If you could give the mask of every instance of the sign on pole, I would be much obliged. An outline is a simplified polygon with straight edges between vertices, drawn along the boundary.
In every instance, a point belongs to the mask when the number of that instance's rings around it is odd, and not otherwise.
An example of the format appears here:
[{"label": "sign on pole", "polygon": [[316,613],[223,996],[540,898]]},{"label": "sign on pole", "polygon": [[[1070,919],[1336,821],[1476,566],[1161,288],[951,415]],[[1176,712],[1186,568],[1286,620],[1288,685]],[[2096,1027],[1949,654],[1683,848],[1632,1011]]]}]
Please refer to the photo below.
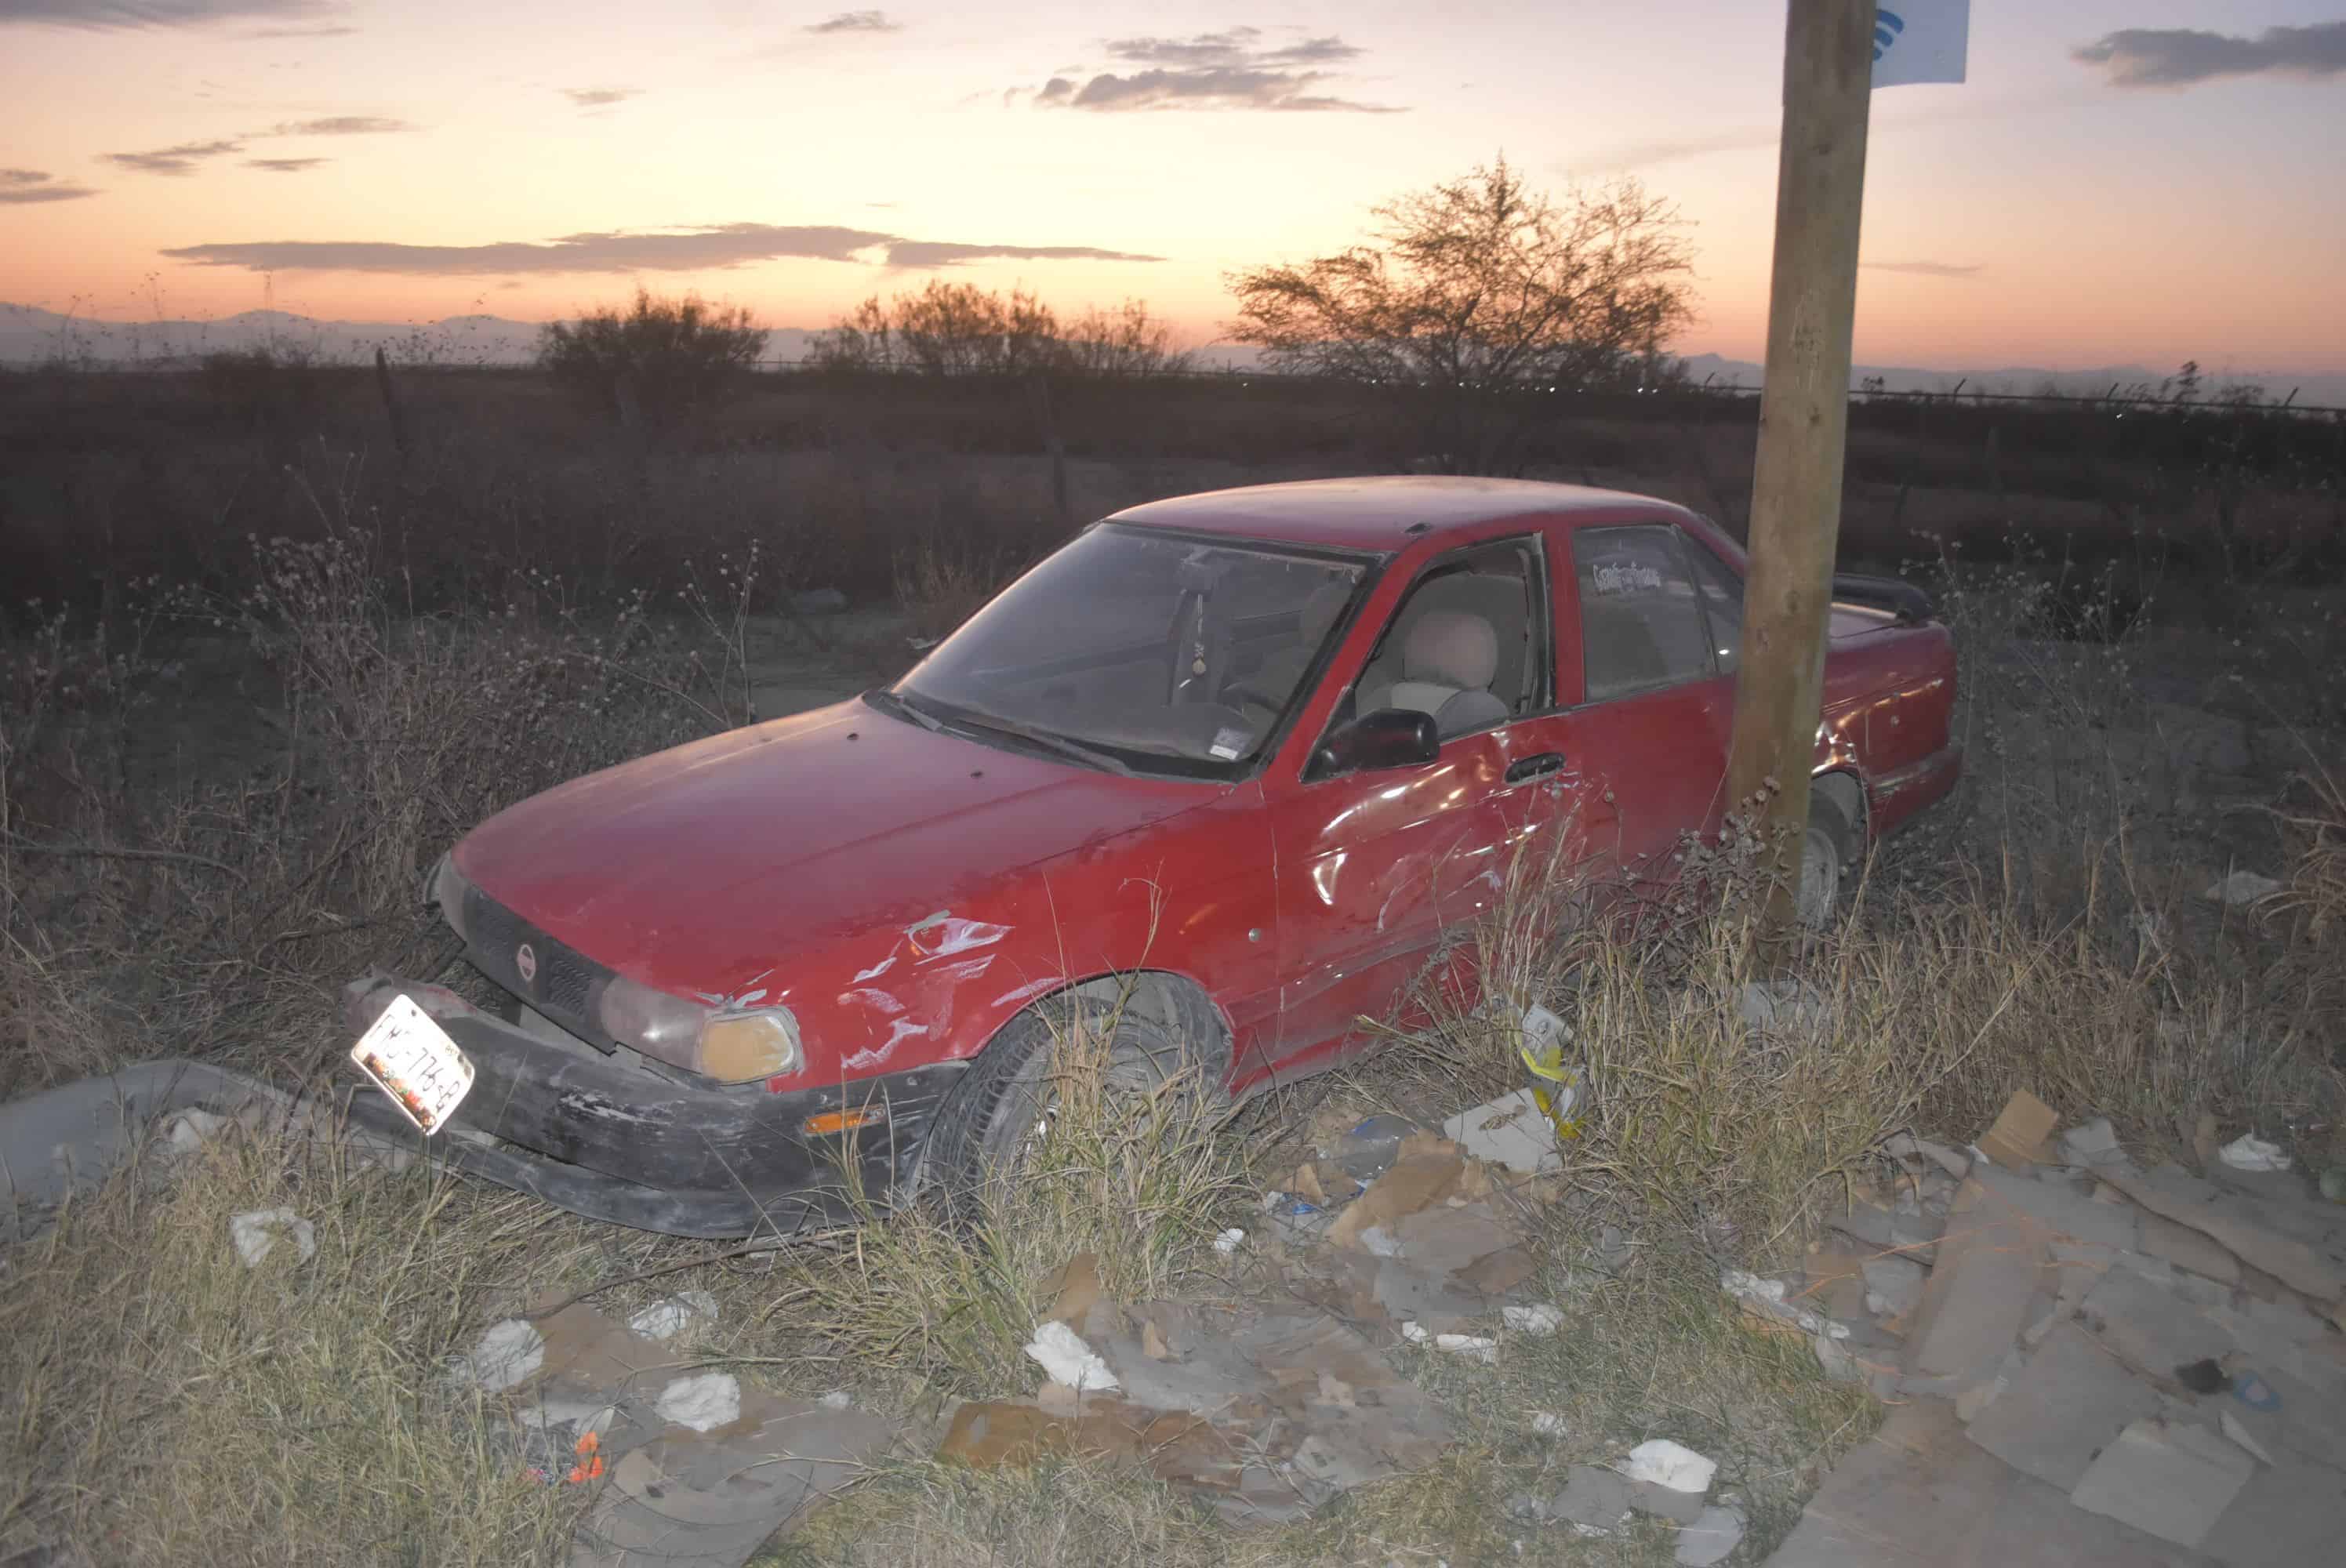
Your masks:
[{"label": "sign on pole", "polygon": [[1892,0],[1877,6],[1873,30],[1872,85],[1874,88],[1908,84],[1962,83],[1966,77],[1969,0]]}]

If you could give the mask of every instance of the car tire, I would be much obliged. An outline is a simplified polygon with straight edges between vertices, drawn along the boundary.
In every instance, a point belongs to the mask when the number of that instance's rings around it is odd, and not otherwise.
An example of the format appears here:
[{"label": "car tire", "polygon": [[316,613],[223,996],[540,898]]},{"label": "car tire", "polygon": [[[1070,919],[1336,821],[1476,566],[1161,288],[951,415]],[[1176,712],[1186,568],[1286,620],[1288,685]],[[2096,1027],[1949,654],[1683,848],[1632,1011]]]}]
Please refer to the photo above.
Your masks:
[{"label": "car tire", "polygon": [[1834,800],[1812,795],[1802,848],[1796,906],[1798,922],[1804,931],[1817,933],[1830,929],[1844,919],[1850,901],[1844,883],[1851,864],[1852,829],[1841,807]]},{"label": "car tire", "polygon": [[1051,1082],[1059,1043],[1082,1028],[1106,1035],[1107,1086],[1111,1091],[1146,1095],[1187,1069],[1200,1069],[1190,1082],[1201,1097],[1218,1088],[1204,1071],[1209,1056],[1198,1043],[1220,1037],[1219,1022],[1204,1004],[1184,998],[1177,1000],[1178,1027],[1170,1028],[1130,1005],[1068,993],[1031,1005],[1004,1025],[964,1074],[933,1125],[925,1163],[928,1180],[950,1209],[964,1216],[975,1212],[984,1195],[1017,1173],[1030,1138],[1046,1135],[1056,1103]]}]

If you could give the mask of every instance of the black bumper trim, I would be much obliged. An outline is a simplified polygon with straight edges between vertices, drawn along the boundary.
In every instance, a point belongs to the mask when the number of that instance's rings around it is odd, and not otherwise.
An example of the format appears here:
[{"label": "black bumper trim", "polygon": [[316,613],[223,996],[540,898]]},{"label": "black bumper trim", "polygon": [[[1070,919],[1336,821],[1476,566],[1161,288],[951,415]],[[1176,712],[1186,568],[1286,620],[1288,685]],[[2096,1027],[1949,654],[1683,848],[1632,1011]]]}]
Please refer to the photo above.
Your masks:
[{"label": "black bumper trim", "polygon": [[[777,1095],[758,1083],[725,1085],[648,1067],[630,1052],[608,1055],[530,1034],[482,1013],[444,989],[375,975],[344,988],[345,1023],[361,1033],[396,994],[408,994],[439,1023],[474,1063],[475,1083],[447,1129],[428,1143],[441,1162],[594,1218],[666,1234],[710,1237],[747,1237],[853,1222],[859,1210],[850,1193],[859,1189],[871,1207],[885,1206],[917,1173],[930,1122],[965,1065],[958,1062]],[[384,1095],[369,1088],[352,1097],[351,1113],[365,1124],[413,1136],[413,1131]],[[839,1135],[808,1135],[803,1124],[819,1113],[860,1110],[883,1113],[872,1125]]]}]

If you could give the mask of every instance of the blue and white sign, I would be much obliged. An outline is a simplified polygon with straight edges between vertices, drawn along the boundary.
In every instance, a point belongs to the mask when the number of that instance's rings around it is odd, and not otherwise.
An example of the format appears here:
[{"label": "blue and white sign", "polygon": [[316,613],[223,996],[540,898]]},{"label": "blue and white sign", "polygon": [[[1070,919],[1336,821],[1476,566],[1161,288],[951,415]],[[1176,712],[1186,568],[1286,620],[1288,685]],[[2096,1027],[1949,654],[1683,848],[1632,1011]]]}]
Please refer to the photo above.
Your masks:
[{"label": "blue and white sign", "polygon": [[1960,83],[1965,80],[1969,0],[1880,0],[1873,34],[1872,87],[1927,83]]}]

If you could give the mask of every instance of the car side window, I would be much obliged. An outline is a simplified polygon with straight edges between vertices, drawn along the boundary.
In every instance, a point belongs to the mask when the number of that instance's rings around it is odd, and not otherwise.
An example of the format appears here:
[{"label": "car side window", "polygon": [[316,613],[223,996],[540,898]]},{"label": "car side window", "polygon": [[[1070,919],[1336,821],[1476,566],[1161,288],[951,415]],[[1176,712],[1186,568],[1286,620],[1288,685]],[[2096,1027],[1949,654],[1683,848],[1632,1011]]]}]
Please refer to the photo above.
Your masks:
[{"label": "car side window", "polygon": [[1586,701],[1595,702],[1709,677],[1714,671],[1709,634],[1677,528],[1667,524],[1582,528],[1573,535],[1582,636]]},{"label": "car side window", "polygon": [[1548,598],[1538,538],[1524,537],[1475,545],[1441,557],[1425,568],[1386,625],[1352,691],[1338,708],[1337,721],[1390,707],[1431,714],[1443,741],[1551,707]]},{"label": "car side window", "polygon": [[1731,567],[1697,540],[1688,540],[1685,548],[1693,566],[1693,575],[1706,613],[1711,641],[1719,668],[1722,674],[1733,674],[1739,669],[1743,631],[1743,581]]}]

